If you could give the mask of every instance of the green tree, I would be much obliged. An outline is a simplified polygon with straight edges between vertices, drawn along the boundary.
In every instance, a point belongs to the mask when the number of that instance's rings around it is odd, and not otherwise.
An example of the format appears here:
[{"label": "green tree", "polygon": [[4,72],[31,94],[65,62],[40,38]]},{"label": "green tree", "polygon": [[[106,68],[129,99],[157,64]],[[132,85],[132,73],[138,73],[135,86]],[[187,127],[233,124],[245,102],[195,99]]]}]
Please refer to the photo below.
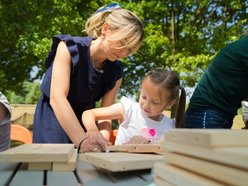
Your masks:
[{"label": "green tree", "polygon": [[247,18],[248,1],[232,0],[227,1],[199,0],[188,0],[184,1],[180,0],[160,1],[133,0],[126,3],[126,7],[134,11],[144,20],[145,28],[145,40],[141,49],[136,56],[126,63],[126,76],[123,87],[124,91],[133,92],[137,92],[139,79],[148,71],[156,67],[164,67],[173,69],[179,73],[184,85],[193,87],[200,77],[215,54],[228,43],[234,41],[244,34],[248,27],[248,16]]},{"label": "green tree", "polygon": [[[245,31],[248,27],[248,20],[247,16],[248,4],[248,0],[222,0],[218,1],[208,0],[174,0],[164,1],[152,0],[148,1],[144,0],[128,0],[130,1],[119,0],[118,2],[124,7],[134,12],[143,20],[145,27],[145,40],[140,50],[135,55],[123,60],[125,69],[124,68],[125,75],[120,94],[124,95],[128,93],[132,95],[138,94],[140,82],[146,72],[157,67],[163,67],[170,68],[178,72],[183,80],[184,86],[194,86],[205,69],[215,54],[224,46],[228,43],[239,38]],[[113,1],[101,0],[73,0],[69,1],[65,0],[45,0],[41,1],[27,0],[0,0],[0,20],[1,28],[0,32],[1,36],[0,45],[0,77],[1,91],[10,93],[19,97],[21,102],[34,102],[36,98],[25,98],[29,95],[24,87],[25,82],[33,82],[34,79],[41,79],[45,69],[44,64],[45,59],[50,49],[53,35],[58,34],[85,35],[82,31],[86,19],[99,7]],[[31,73],[35,67],[38,69],[37,74]]]}]

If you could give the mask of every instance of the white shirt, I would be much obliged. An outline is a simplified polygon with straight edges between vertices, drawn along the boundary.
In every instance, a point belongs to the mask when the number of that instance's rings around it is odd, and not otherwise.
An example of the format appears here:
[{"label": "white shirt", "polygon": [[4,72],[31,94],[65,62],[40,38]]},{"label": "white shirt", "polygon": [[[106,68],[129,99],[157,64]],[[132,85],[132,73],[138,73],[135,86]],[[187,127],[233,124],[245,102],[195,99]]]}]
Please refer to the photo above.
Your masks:
[{"label": "white shirt", "polygon": [[121,104],[122,102],[125,112],[125,118],[124,122],[120,124],[118,131],[117,137],[116,138],[115,145],[126,144],[131,138],[132,137],[136,135],[140,135],[151,141],[158,141],[162,140],[163,137],[165,132],[172,128],[175,128],[175,124],[174,120],[171,119],[164,115],[161,121],[155,121],[149,118],[142,113],[139,103],[132,101],[126,97],[123,96],[121,99]]}]

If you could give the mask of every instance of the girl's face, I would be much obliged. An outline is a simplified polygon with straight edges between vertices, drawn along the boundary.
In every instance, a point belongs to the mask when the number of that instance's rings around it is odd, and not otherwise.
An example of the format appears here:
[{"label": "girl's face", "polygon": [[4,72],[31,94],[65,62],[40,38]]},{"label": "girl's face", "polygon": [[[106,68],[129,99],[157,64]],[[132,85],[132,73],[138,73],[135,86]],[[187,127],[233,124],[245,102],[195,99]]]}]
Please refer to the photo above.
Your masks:
[{"label": "girl's face", "polygon": [[153,84],[148,76],[143,82],[142,84],[140,97],[139,98],[139,102],[142,112],[148,117],[154,120],[160,120],[162,112],[168,107],[172,106],[172,102],[173,104],[174,102],[168,100],[169,95],[167,91],[162,91],[159,85]]}]

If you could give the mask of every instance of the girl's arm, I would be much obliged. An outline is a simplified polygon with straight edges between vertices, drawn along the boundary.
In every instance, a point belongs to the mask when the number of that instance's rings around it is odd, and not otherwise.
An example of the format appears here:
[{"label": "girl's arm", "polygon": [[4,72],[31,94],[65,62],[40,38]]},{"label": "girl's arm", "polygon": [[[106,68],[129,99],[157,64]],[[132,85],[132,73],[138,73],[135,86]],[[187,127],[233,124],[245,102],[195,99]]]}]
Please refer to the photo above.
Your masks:
[{"label": "girl's arm", "polygon": [[107,107],[102,107],[88,110],[83,112],[82,117],[82,121],[88,132],[89,131],[94,131],[99,130],[97,124],[96,126],[96,121],[103,120],[109,120],[118,119],[122,122],[125,118],[125,114],[124,109],[122,103],[116,103]]},{"label": "girl's arm", "polygon": [[[101,103],[101,107],[106,107],[111,105],[115,103],[116,95],[121,85],[122,79],[122,78],[118,80],[115,85],[114,88],[107,92],[102,99]],[[98,130],[101,131],[101,132],[105,138],[109,140],[110,136],[110,131],[112,127],[112,121],[110,120],[100,120],[102,121],[98,121]]]}]

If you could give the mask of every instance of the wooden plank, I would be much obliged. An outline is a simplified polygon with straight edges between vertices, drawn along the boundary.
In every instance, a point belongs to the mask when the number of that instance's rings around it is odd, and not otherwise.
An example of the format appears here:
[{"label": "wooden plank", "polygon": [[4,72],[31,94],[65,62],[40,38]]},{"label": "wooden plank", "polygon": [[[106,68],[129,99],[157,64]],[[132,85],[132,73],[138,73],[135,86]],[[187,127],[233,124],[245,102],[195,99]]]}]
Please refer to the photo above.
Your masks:
[{"label": "wooden plank", "polygon": [[157,186],[175,186],[175,185],[158,176],[156,176],[154,177],[154,181],[156,185]]},{"label": "wooden plank", "polygon": [[52,162],[31,162],[33,163],[28,163],[28,170],[52,170]]},{"label": "wooden plank", "polygon": [[52,166],[52,170],[55,171],[74,171],[76,168],[77,152],[77,151],[75,148],[73,155],[70,157],[68,161],[64,163],[62,162],[54,162]]},{"label": "wooden plank", "polygon": [[9,185],[10,186],[27,186],[27,185],[43,186],[43,182],[44,172],[42,171],[27,171],[27,164],[22,164],[21,168],[16,172],[16,174],[13,179]]},{"label": "wooden plank", "polygon": [[177,185],[190,186],[218,186],[222,185],[222,186],[226,185],[219,182],[214,181],[207,178],[179,168],[165,163],[155,163],[154,165],[154,169],[153,169],[155,176],[158,176],[173,184]]},{"label": "wooden plank", "polygon": [[77,171],[79,176],[83,183],[83,186],[99,186],[97,185],[104,186],[147,186],[152,183],[153,183],[153,178],[151,174],[151,170],[150,169],[146,170],[139,170],[123,172],[111,172],[105,171],[103,172],[101,171],[93,165],[89,163],[82,161],[78,161],[77,166]]},{"label": "wooden plank", "polygon": [[79,185],[77,180],[73,172],[71,171],[58,172],[52,171],[48,171],[47,174],[47,185],[50,186],[75,186]]},{"label": "wooden plank", "polygon": [[221,147],[242,146],[248,146],[248,133],[246,130],[242,130],[220,129],[171,129],[171,130],[166,133],[165,132],[164,138],[166,141],[170,141],[183,143],[211,148]]},{"label": "wooden plank", "polygon": [[248,156],[248,147],[230,147],[222,148],[210,149],[202,147],[191,145],[174,142],[168,141],[163,141],[162,143],[168,151],[175,152],[201,158],[208,160],[222,163],[227,165],[245,169],[248,170],[248,160],[247,162]]},{"label": "wooden plank", "polygon": [[3,162],[5,163],[0,163],[0,185],[6,185],[6,184],[11,177],[14,171],[18,164],[16,163],[9,163]]},{"label": "wooden plank", "polygon": [[155,144],[133,144],[117,145],[109,146],[108,150],[114,152],[124,152],[141,153],[160,153],[166,150],[160,145],[162,144],[157,144],[153,143]]},{"label": "wooden plank", "polygon": [[160,155],[144,154],[125,153],[119,152],[115,152],[117,153],[88,153],[80,154],[79,159],[79,160],[88,162],[93,164],[97,167],[108,170],[113,172],[124,171],[136,170],[143,169],[150,169],[152,168],[154,163],[156,162],[160,162],[164,160],[164,157]]},{"label": "wooden plank", "polygon": [[1,161],[14,162],[66,162],[72,154],[74,151],[74,145],[72,144],[25,144],[14,148],[9,149],[0,153],[0,163]]},{"label": "wooden plank", "polygon": [[107,150],[110,152],[128,152],[130,148],[130,145],[126,145],[128,144],[124,145],[115,145],[109,146]]},{"label": "wooden plank", "polygon": [[218,180],[227,184],[244,186],[247,185],[248,181],[248,171],[242,170],[243,169],[238,169],[228,166],[214,162],[207,161],[202,159],[195,158],[191,156],[181,155],[183,154],[172,153],[166,152],[165,154],[164,152],[166,162],[175,165],[202,175],[210,177],[210,178]]}]

